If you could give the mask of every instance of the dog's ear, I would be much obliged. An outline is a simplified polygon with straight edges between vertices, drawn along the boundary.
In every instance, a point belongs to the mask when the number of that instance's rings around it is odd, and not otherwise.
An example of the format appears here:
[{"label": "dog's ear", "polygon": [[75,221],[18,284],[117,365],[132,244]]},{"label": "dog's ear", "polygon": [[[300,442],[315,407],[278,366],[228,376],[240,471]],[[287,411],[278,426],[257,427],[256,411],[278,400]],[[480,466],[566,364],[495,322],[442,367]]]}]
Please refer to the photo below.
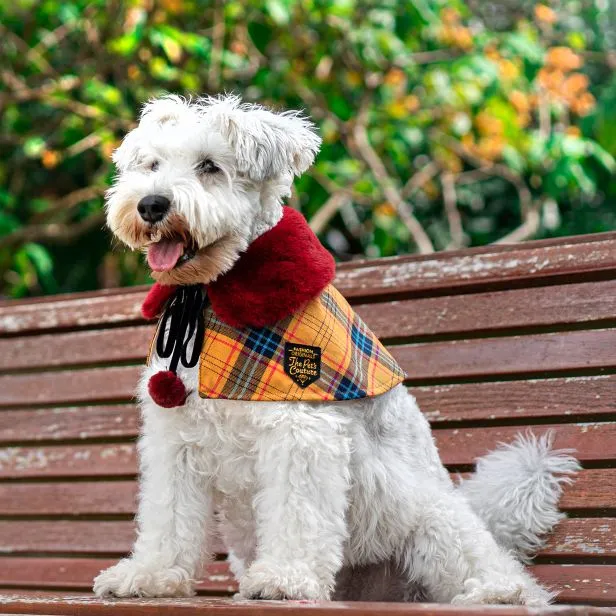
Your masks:
[{"label": "dog's ear", "polygon": [[140,118],[140,126],[149,127],[156,125],[161,126],[168,123],[176,123],[180,118],[189,114],[193,114],[193,108],[190,100],[177,95],[167,95],[157,99],[152,99],[144,105]]},{"label": "dog's ear", "polygon": [[257,181],[267,180],[291,173],[298,176],[309,168],[319,150],[321,141],[312,122],[300,112],[294,111],[275,113],[257,105],[241,104],[239,97],[232,96],[201,100],[198,104],[207,117],[217,124],[223,135],[229,142],[235,153],[238,171]]},{"label": "dog's ear", "polygon": [[133,165],[136,163],[139,157],[139,149],[138,145],[139,141],[139,137],[136,133],[137,129],[132,129],[124,138],[119,146],[114,151],[112,155],[112,159],[118,170],[122,173],[128,170]]},{"label": "dog's ear", "polygon": [[153,99],[144,105],[140,117],[139,125],[126,135],[121,144],[114,152],[112,156],[113,161],[122,173],[139,160],[139,143],[141,134],[153,128],[176,122],[187,113],[194,113],[189,100],[176,95],[168,95],[157,99]]}]

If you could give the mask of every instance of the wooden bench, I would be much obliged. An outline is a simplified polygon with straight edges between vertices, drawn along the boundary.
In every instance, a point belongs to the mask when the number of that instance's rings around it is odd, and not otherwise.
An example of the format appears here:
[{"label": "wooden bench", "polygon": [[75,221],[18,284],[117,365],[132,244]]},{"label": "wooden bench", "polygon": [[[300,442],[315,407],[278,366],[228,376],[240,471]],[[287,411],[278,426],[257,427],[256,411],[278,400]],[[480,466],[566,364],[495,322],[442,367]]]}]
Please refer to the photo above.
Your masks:
[{"label": "wooden bench", "polygon": [[[560,502],[570,518],[561,523],[531,568],[540,579],[560,592],[559,602],[566,604],[616,605],[616,233],[470,250],[424,257],[405,257],[340,265],[336,284],[410,374],[408,384],[431,422],[443,460],[452,472],[471,472],[474,458],[531,426],[537,434],[554,428],[557,446],[575,448],[584,468]],[[0,303],[0,613],[59,614],[126,614],[198,613],[225,610],[226,614],[308,610],[301,604],[243,603],[231,605],[227,598],[237,587],[222,556],[206,569],[197,599],[102,602],[87,596],[94,576],[127,552],[132,544],[136,486],[135,442],[139,420],[131,395],[153,331],[139,316],[143,287]],[[307,607],[329,616],[344,608],[359,613],[469,614],[478,612],[442,606],[331,604]],[[526,610],[515,608],[487,608],[500,614],[524,614]],[[592,609],[568,607],[562,613],[591,613]],[[58,597],[72,592],[72,600]]]}]

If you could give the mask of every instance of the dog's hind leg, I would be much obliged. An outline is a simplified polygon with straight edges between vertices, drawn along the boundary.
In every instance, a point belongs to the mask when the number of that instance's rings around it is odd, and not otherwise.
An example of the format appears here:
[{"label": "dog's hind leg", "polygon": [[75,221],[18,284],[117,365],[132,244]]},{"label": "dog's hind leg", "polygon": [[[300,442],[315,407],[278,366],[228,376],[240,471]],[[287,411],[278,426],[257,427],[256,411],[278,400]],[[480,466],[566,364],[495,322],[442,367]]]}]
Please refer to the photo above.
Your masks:
[{"label": "dog's hind leg", "polygon": [[254,502],[255,510],[257,543],[256,558],[240,580],[240,597],[263,599],[328,599],[333,591],[336,575],[342,564],[346,527],[345,516],[349,478],[350,447],[344,419],[339,411],[326,405],[269,404],[261,402],[254,415],[260,433],[256,442],[257,456],[255,467],[258,485]]},{"label": "dog's hind leg", "polygon": [[471,509],[464,497],[451,490],[426,490],[418,506],[418,525],[409,540],[402,560],[407,569],[410,581],[415,581],[425,588],[430,601],[466,604],[516,604],[532,606],[542,606],[548,604],[551,597],[550,593],[541,587],[535,580],[512,555],[497,545],[493,537],[482,522]]}]

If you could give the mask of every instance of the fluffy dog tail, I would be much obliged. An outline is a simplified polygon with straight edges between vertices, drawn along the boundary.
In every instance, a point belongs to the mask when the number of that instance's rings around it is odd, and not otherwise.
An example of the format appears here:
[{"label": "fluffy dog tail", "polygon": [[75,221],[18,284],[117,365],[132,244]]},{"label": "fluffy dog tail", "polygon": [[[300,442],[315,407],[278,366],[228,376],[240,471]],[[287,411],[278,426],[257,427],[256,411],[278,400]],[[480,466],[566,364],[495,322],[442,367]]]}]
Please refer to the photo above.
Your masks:
[{"label": "fluffy dog tail", "polygon": [[469,479],[462,481],[459,488],[469,501],[474,511],[483,519],[499,544],[514,553],[520,560],[527,562],[544,544],[544,537],[565,515],[559,511],[558,504],[564,485],[574,482],[572,477],[580,468],[579,462],[571,455],[574,450],[553,450],[553,433],[549,432],[538,438],[530,432],[524,435],[520,433],[512,444],[503,444],[476,462],[476,473]]}]

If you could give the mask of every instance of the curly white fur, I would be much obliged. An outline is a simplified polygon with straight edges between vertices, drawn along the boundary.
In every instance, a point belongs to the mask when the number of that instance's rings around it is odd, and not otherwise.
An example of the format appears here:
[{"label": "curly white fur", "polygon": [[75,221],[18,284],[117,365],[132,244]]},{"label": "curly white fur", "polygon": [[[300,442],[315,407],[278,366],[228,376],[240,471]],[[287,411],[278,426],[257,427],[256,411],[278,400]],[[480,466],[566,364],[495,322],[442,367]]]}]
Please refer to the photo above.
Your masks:
[{"label": "curly white fur", "polygon": [[[94,589],[99,596],[170,596],[190,594],[207,552],[209,532],[213,525],[213,502],[220,503],[220,525],[243,598],[312,599],[351,596],[353,570],[364,571],[364,589],[394,590],[406,599],[421,598],[440,602],[545,605],[551,597],[516,560],[539,545],[539,537],[561,518],[556,507],[561,483],[576,469],[575,462],[560,452],[549,453],[549,441],[528,438],[479,460],[477,476],[456,489],[440,460],[426,420],[403,385],[375,398],[336,403],[247,402],[201,399],[198,394],[198,370],[180,367],[178,373],[191,392],[183,408],[161,409],[148,397],[146,384],[151,375],[167,366],[155,355],[143,375],[139,391],[144,425],[139,443],[141,474],[137,540],[132,555],[96,577]],[[138,128],[128,135],[115,157],[120,173],[108,201],[109,224],[120,239],[127,239],[126,219],[140,197],[152,190],[163,191],[188,222],[191,235],[203,246],[230,233],[249,242],[279,221],[281,198],[288,192],[293,174],[301,173],[312,162],[319,143],[308,121],[297,114],[274,114],[261,108],[241,106],[236,98],[209,99],[195,103],[171,97],[147,105]],[[224,171],[219,177],[197,179],[193,165],[206,152]],[[155,158],[163,162],[159,172],[148,171],[147,163]]]}]

